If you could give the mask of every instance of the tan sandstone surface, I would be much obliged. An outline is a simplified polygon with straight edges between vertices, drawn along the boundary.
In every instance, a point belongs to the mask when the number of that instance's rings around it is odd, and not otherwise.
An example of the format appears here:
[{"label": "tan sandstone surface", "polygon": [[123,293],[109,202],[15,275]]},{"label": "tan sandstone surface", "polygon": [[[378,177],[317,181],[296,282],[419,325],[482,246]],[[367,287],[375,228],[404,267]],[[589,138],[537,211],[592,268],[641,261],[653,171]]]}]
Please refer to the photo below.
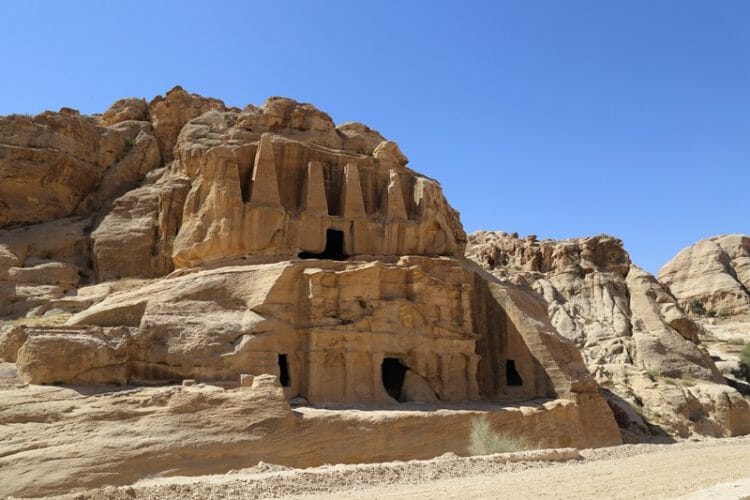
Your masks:
[{"label": "tan sandstone surface", "polygon": [[464,458],[449,454],[431,460],[353,465],[333,465],[304,469],[293,469],[267,464],[220,475],[147,479],[126,487],[96,489],[62,498],[92,499],[163,498],[198,499],[298,498],[492,498],[511,496],[515,498],[709,498],[738,499],[750,496],[750,466],[747,461],[750,450],[750,438],[732,438],[667,445],[627,445],[609,448],[575,450],[569,449],[494,455]]},{"label": "tan sandstone surface", "polygon": [[750,236],[739,234],[731,234],[718,236],[702,240],[682,250],[660,270],[658,276],[660,281],[665,284],[686,310],[693,315],[731,316],[741,314],[750,314]]},{"label": "tan sandstone surface", "polygon": [[[5,494],[55,494],[75,488],[128,483],[155,474],[204,474],[251,466],[262,460],[297,466],[431,457],[448,451],[465,454],[471,418],[484,414],[495,429],[525,438],[535,447],[604,446],[622,442],[615,418],[575,345],[553,327],[544,300],[527,287],[501,281],[464,257],[466,237],[457,212],[449,205],[438,182],[413,171],[399,146],[361,123],[338,124],[314,106],[279,97],[240,109],[176,88],[150,102],[133,98],[119,100],[102,115],[84,116],[73,110],[0,118],[0,334],[0,352],[7,381],[0,395],[0,483]],[[730,400],[716,410],[728,430],[737,410]],[[697,378],[714,374],[708,364],[695,369]]]},{"label": "tan sandstone surface", "polygon": [[521,238],[514,234],[480,231],[471,235],[467,254],[503,281],[532,286],[546,300],[552,325],[580,348],[587,365],[601,386],[608,391],[608,401],[615,409],[620,424],[634,430],[644,425],[644,420],[683,437],[693,433],[715,436],[741,435],[750,432],[750,406],[738,391],[728,385],[700,339],[702,327],[685,313],[675,297],[651,275],[632,264],[620,240],[607,236],[556,241],[550,240],[539,241],[533,236]]},{"label": "tan sandstone surface", "polygon": [[527,437],[534,447],[583,447],[617,443],[606,426],[590,425],[610,417],[608,407],[590,396],[572,400],[531,401],[519,404],[492,402],[458,402],[450,405],[419,403],[379,405],[290,406],[276,378],[267,374],[255,377],[252,386],[230,389],[212,385],[153,387],[71,386],[65,387],[27,385],[15,376],[12,364],[0,364],[0,495],[41,496],[105,485],[129,484],[144,478],[212,474],[254,466],[261,461],[297,467],[308,467],[331,463],[354,463],[431,458],[449,452],[466,455],[472,418],[482,415],[497,429]]}]

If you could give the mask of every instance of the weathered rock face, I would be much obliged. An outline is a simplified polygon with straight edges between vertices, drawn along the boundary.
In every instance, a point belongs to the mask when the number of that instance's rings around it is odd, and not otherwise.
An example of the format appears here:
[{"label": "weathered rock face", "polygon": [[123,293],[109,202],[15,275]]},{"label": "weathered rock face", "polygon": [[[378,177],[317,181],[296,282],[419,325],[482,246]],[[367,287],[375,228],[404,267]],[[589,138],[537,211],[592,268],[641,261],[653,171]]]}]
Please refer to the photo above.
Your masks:
[{"label": "weathered rock face", "polygon": [[128,121],[109,127],[100,127],[94,118],[82,116],[75,111],[63,109],[58,113],[45,112],[34,117],[16,115],[0,118],[0,227],[11,224],[44,222],[73,215],[89,214],[94,209],[99,208],[106,199],[119,195],[138,184],[146,173],[159,165],[159,151],[151,132],[151,125],[147,122]]},{"label": "weathered rock face", "polygon": [[290,258],[300,254],[339,257],[358,255],[462,255],[466,239],[456,212],[447,204],[437,183],[419,175],[405,167],[407,160],[394,143],[387,141],[371,130],[350,125],[337,129],[329,117],[308,105],[300,105],[287,99],[272,98],[260,108],[247,108],[241,112],[209,112],[185,126],[177,140],[175,170],[193,180],[183,214],[183,222],[174,242],[174,262],[177,267],[188,267],[210,261],[249,256],[279,256]]},{"label": "weathered rock face", "polygon": [[724,316],[750,313],[750,236],[736,234],[719,236],[703,240],[681,251],[659,271],[659,280],[666,285],[685,310],[694,316],[713,315],[720,315]]},{"label": "weathered rock face", "polygon": [[[158,385],[191,379],[242,392],[273,375],[287,398],[303,398],[309,403],[355,403],[397,409],[397,403],[417,402],[445,409],[448,402],[503,408],[528,400],[526,409],[507,411],[496,419],[539,443],[609,445],[621,442],[616,422],[577,349],[550,324],[545,302],[527,288],[504,284],[464,257],[466,238],[457,213],[445,199],[438,183],[413,171],[398,146],[362,124],[335,125],[329,116],[310,105],[283,98],[269,98],[262,106],[237,109],[177,88],[149,102],[137,99],[119,100],[100,117],[83,117],[74,112],[49,113],[33,118],[6,118],[0,130],[0,144],[11,156],[0,156],[0,202],[14,206],[0,223],[0,318],[13,320],[0,323],[0,354],[28,384],[113,384]],[[223,406],[230,420],[241,402],[254,415],[253,398],[187,391],[201,408],[170,409],[186,394],[161,394],[171,402],[157,411],[167,427],[187,425],[180,415],[208,411],[216,419]],[[158,446],[120,453],[121,463],[165,469],[178,463],[187,468],[184,449]],[[247,462],[247,441],[229,427],[226,436],[208,438],[209,455],[227,465],[238,448]],[[285,405],[277,421],[268,421],[270,448],[284,456],[286,448],[278,446],[300,423]],[[357,442],[374,451],[324,455],[354,460],[410,455],[419,439],[409,435],[394,453],[377,451],[371,437]],[[443,452],[462,440],[471,418],[465,411],[459,419],[461,438],[449,433],[419,453]],[[142,457],[168,449],[180,457],[155,465]],[[19,457],[1,464],[22,468],[35,461]],[[125,404],[123,414],[139,414],[138,398]],[[147,431],[143,440],[161,443],[165,435]],[[20,154],[35,159],[37,171],[16,159]],[[421,418],[410,419],[409,433]],[[314,432],[302,427],[297,437]]]},{"label": "weathered rock face", "polygon": [[335,463],[358,463],[431,458],[449,452],[465,455],[473,420],[481,413],[494,428],[511,430],[539,448],[586,447],[617,444],[620,438],[607,427],[591,424],[611,418],[606,404],[600,399],[558,400],[535,406],[478,405],[474,411],[445,409],[431,412],[418,411],[422,405],[411,405],[411,411],[336,411],[299,407],[291,409],[276,378],[265,374],[254,378],[251,386],[227,390],[212,385],[172,386],[104,393],[89,398],[70,388],[51,386],[29,386],[21,390],[0,387],[0,450],[0,496],[32,497],[67,494],[79,489],[106,485],[131,483],[146,478],[220,473],[256,465],[261,459],[267,463],[304,467]]},{"label": "weathered rock face", "polygon": [[[0,226],[48,222],[73,215],[90,218],[82,236],[85,243],[91,242],[91,263],[86,259],[78,270],[85,275],[94,273],[97,280],[163,276],[176,268],[254,256],[274,259],[321,255],[340,258],[351,255],[462,255],[466,239],[456,212],[447,204],[437,183],[410,170],[398,146],[362,124],[350,123],[336,127],[330,117],[312,106],[283,98],[270,98],[262,107],[228,108],[220,101],[193,95],[178,87],[148,103],[135,98],[119,100],[100,118],[82,116],[71,109],[32,117],[10,116],[0,121]],[[24,259],[12,251],[14,235],[0,231],[0,265],[24,266]]]},{"label": "weathered rock face", "polygon": [[558,336],[546,318],[546,312],[534,295],[512,287],[501,287],[490,277],[481,276],[471,265],[447,258],[405,257],[391,263],[375,262],[296,261],[262,265],[229,266],[163,279],[132,291],[115,294],[71,318],[67,326],[26,328],[27,339],[18,353],[18,371],[32,383],[72,382],[81,383],[198,379],[239,381],[241,375],[270,373],[279,376],[289,397],[302,396],[312,402],[384,402],[418,400],[530,399],[595,393],[596,387],[575,348]]},{"label": "weathered rock face", "polygon": [[0,230],[0,317],[5,316],[41,315],[56,308],[64,301],[67,294],[74,293],[81,279],[87,279],[86,269],[89,257],[88,239],[85,234],[91,222],[89,218],[72,217],[6,230]]},{"label": "weathered rock face", "polygon": [[636,406],[641,406],[648,417],[679,434],[694,432],[714,435],[750,433],[750,408],[738,393],[727,385],[698,339],[700,327],[685,314],[673,296],[652,276],[632,264],[620,241],[607,236],[559,241],[538,241],[532,236],[525,239],[499,232],[479,232],[471,234],[467,255],[503,280],[532,286],[547,302],[550,318],[555,328],[579,347],[588,366],[600,384]]},{"label": "weathered rock face", "polygon": [[[211,98],[206,98],[195,94],[191,94],[178,86],[169,91],[164,97],[158,96],[148,104],[147,113],[153,125],[155,135],[162,153],[162,157],[165,162],[171,161],[173,157],[173,149],[178,135],[185,124],[191,120],[200,116],[211,109],[226,110],[223,101]],[[121,101],[117,101],[114,107],[119,110]],[[140,104],[132,106],[140,110]]]}]

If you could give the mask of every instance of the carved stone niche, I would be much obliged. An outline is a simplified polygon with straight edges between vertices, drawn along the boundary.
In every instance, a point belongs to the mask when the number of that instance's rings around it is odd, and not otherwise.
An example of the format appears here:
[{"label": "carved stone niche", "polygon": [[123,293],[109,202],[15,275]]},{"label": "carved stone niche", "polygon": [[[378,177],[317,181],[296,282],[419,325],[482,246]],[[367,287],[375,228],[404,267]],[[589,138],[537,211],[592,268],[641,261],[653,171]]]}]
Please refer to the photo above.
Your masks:
[{"label": "carved stone niche", "polygon": [[360,255],[394,256],[409,255],[441,256],[463,256],[466,238],[456,212],[447,203],[437,182],[420,175],[375,150],[372,155],[339,151],[265,132],[256,144],[213,147],[202,157],[198,175],[186,200],[182,226],[175,240],[173,257],[176,267],[188,267],[211,261],[250,256],[272,256],[280,259],[299,258],[343,258]]}]

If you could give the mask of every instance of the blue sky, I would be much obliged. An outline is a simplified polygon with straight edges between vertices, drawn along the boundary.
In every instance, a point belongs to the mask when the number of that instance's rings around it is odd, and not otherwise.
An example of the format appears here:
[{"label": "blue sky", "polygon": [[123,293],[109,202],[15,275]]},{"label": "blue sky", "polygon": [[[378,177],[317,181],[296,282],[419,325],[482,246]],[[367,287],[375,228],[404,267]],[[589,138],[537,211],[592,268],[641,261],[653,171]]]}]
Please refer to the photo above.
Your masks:
[{"label": "blue sky", "polygon": [[732,232],[750,233],[750,1],[531,1],[391,1],[139,2],[18,0],[4,3],[0,24],[1,69],[0,114],[37,112],[69,106],[87,113],[100,112],[125,95],[151,98],[178,84],[190,91],[223,99],[228,105],[260,104],[268,95],[283,95],[314,104],[339,122],[362,121],[399,143],[412,168],[439,180],[468,231],[484,228],[559,238],[609,233],[622,238],[634,261],[653,273],[682,247],[710,235]]}]

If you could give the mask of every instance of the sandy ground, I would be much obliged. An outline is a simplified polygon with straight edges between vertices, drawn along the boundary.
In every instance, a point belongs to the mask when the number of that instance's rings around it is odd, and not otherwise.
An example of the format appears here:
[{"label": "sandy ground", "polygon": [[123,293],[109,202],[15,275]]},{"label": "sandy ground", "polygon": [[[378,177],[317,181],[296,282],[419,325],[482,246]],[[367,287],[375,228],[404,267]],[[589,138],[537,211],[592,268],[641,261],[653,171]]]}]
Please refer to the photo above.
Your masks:
[{"label": "sandy ground", "polygon": [[463,458],[449,454],[431,460],[374,464],[325,466],[306,469],[294,469],[264,464],[249,469],[211,476],[154,478],[123,487],[108,487],[64,497],[69,499],[130,498],[179,498],[183,499],[254,498],[441,498],[688,498],[750,498],[750,436],[663,445],[641,444],[582,451],[568,450],[558,451],[556,456],[538,452],[536,456],[518,454]]}]

